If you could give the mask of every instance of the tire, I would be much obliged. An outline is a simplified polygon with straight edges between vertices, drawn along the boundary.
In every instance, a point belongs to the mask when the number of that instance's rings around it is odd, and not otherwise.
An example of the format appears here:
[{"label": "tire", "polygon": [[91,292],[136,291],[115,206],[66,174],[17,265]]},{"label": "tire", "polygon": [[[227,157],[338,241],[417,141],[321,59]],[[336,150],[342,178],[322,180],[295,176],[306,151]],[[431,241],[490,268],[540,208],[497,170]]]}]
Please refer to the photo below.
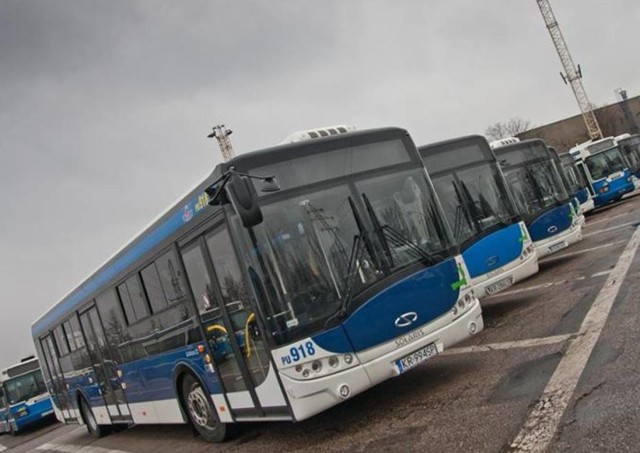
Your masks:
[{"label": "tire", "polygon": [[184,407],[190,423],[200,436],[202,436],[207,442],[218,443],[223,442],[227,436],[228,428],[227,424],[220,421],[214,408],[211,399],[207,394],[198,380],[192,374],[186,374],[183,379],[181,388]]},{"label": "tire", "polygon": [[80,410],[88,431],[91,435],[97,438],[100,438],[107,434],[107,427],[103,425],[99,425],[91,408],[84,398],[80,398]]}]

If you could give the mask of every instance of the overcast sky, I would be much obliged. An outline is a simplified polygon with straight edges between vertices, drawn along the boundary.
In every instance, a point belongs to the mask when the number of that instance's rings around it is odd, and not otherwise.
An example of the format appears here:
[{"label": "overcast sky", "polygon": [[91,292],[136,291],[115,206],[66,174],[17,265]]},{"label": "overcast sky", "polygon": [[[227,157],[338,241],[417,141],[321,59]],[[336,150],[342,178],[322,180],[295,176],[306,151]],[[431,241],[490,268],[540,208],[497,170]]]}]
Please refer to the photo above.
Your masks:
[{"label": "overcast sky", "polygon": [[[579,113],[572,94],[559,78],[560,64],[534,0],[419,0],[227,1],[66,1],[0,0],[0,307],[0,369],[33,351],[29,324],[106,260],[169,205],[208,174],[220,160],[216,144],[205,137],[213,124],[224,123],[235,131],[231,138],[238,153],[276,144],[293,131],[332,124],[352,124],[358,127],[399,126],[409,129],[418,145],[471,133],[482,133],[489,124],[517,115],[539,125]],[[614,101],[614,88],[625,87],[631,96],[640,94],[637,27],[640,22],[640,3],[636,0],[554,0],[555,11],[576,62],[581,63],[589,96],[598,105]]]}]

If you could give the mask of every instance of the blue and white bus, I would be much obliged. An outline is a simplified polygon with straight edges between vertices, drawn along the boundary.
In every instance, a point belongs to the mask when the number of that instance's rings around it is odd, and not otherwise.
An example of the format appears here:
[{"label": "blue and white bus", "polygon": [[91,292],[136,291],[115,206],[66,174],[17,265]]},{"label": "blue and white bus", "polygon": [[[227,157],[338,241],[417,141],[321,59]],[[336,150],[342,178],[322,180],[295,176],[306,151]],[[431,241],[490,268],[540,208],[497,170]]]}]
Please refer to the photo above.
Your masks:
[{"label": "blue and white bus", "polygon": [[8,411],[6,405],[6,400],[4,396],[4,392],[1,385],[1,380],[0,382],[0,435],[11,431],[10,430],[8,420]]},{"label": "blue and white bus", "polygon": [[411,137],[402,129],[388,128],[331,136],[244,154],[216,167],[209,177],[34,323],[31,330],[60,421],[85,423],[90,433],[100,437],[114,424],[190,423],[206,441],[223,441],[232,422],[278,420],[303,421],[415,366],[483,329],[482,310],[469,282],[469,274],[448,229],[446,221]]},{"label": "blue and white bus", "polygon": [[492,142],[492,147],[500,165],[519,213],[524,220],[538,252],[538,256],[542,257],[558,251],[582,239],[582,228],[578,217],[575,212],[571,197],[567,192],[560,175],[560,171],[553,156],[543,140],[536,139],[521,141],[512,139],[506,145],[504,141]]},{"label": "blue and white bus", "polygon": [[620,199],[626,194],[635,190],[634,178],[629,165],[618,145],[614,137],[609,137],[598,140],[586,142],[571,148],[569,154],[576,160],[582,160],[585,164],[588,178],[595,191],[594,204],[598,207]]},{"label": "blue and white bus", "polygon": [[572,195],[578,200],[579,206],[579,212],[586,213],[594,210],[594,203],[593,198],[595,193],[587,177],[584,162],[575,160],[569,154],[556,154],[558,158],[559,164],[565,178],[570,195]]},{"label": "blue and white bus", "polygon": [[1,375],[2,387],[5,403],[5,429],[15,434],[53,417],[53,409],[50,396],[45,385],[42,372],[37,359],[32,356],[24,359],[19,363],[3,370]]},{"label": "blue and white bus", "polygon": [[524,223],[521,219],[510,196],[506,183],[496,159],[486,139],[481,136],[469,136],[419,147],[419,152],[431,179],[457,243],[461,248],[463,258],[467,266],[476,295],[480,298],[494,294],[538,272],[537,252]]},{"label": "blue and white bus", "polygon": [[630,166],[632,172],[636,179],[636,187],[638,184],[637,180],[640,178],[640,134],[633,134],[635,135],[626,134],[626,136],[616,138],[618,145]]}]

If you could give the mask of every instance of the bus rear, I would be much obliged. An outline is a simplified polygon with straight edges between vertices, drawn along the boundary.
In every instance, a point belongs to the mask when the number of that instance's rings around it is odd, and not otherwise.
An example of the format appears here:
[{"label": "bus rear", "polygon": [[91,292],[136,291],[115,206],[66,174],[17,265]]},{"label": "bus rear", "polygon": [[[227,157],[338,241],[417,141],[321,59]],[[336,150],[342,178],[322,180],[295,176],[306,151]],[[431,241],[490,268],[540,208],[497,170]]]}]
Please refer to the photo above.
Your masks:
[{"label": "bus rear", "polygon": [[476,295],[480,298],[494,294],[538,272],[537,253],[524,223],[520,218],[511,199],[502,173],[486,139],[480,136],[471,136],[420,147],[419,152],[433,184],[457,243],[461,248],[463,258],[467,266]]},{"label": "bus rear", "polygon": [[567,192],[554,159],[543,140],[534,139],[513,143],[509,145],[494,147],[494,152],[499,162],[519,213],[524,220],[537,249],[539,258],[554,253],[582,239],[582,228],[570,196]]}]

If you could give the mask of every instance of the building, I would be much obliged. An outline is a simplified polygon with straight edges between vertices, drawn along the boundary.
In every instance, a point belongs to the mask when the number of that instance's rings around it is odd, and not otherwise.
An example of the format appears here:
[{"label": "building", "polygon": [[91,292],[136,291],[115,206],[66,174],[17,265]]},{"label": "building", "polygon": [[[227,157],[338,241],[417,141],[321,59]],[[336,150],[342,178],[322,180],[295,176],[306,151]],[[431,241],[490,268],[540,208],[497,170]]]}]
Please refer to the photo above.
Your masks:
[{"label": "building", "polygon": [[[561,153],[567,152],[574,145],[590,140],[581,114],[532,129],[517,135],[520,139],[541,138],[550,146],[554,147]],[[603,136],[613,136],[625,133],[640,133],[640,96],[636,96],[612,104],[597,108],[595,114],[602,130]]]}]

